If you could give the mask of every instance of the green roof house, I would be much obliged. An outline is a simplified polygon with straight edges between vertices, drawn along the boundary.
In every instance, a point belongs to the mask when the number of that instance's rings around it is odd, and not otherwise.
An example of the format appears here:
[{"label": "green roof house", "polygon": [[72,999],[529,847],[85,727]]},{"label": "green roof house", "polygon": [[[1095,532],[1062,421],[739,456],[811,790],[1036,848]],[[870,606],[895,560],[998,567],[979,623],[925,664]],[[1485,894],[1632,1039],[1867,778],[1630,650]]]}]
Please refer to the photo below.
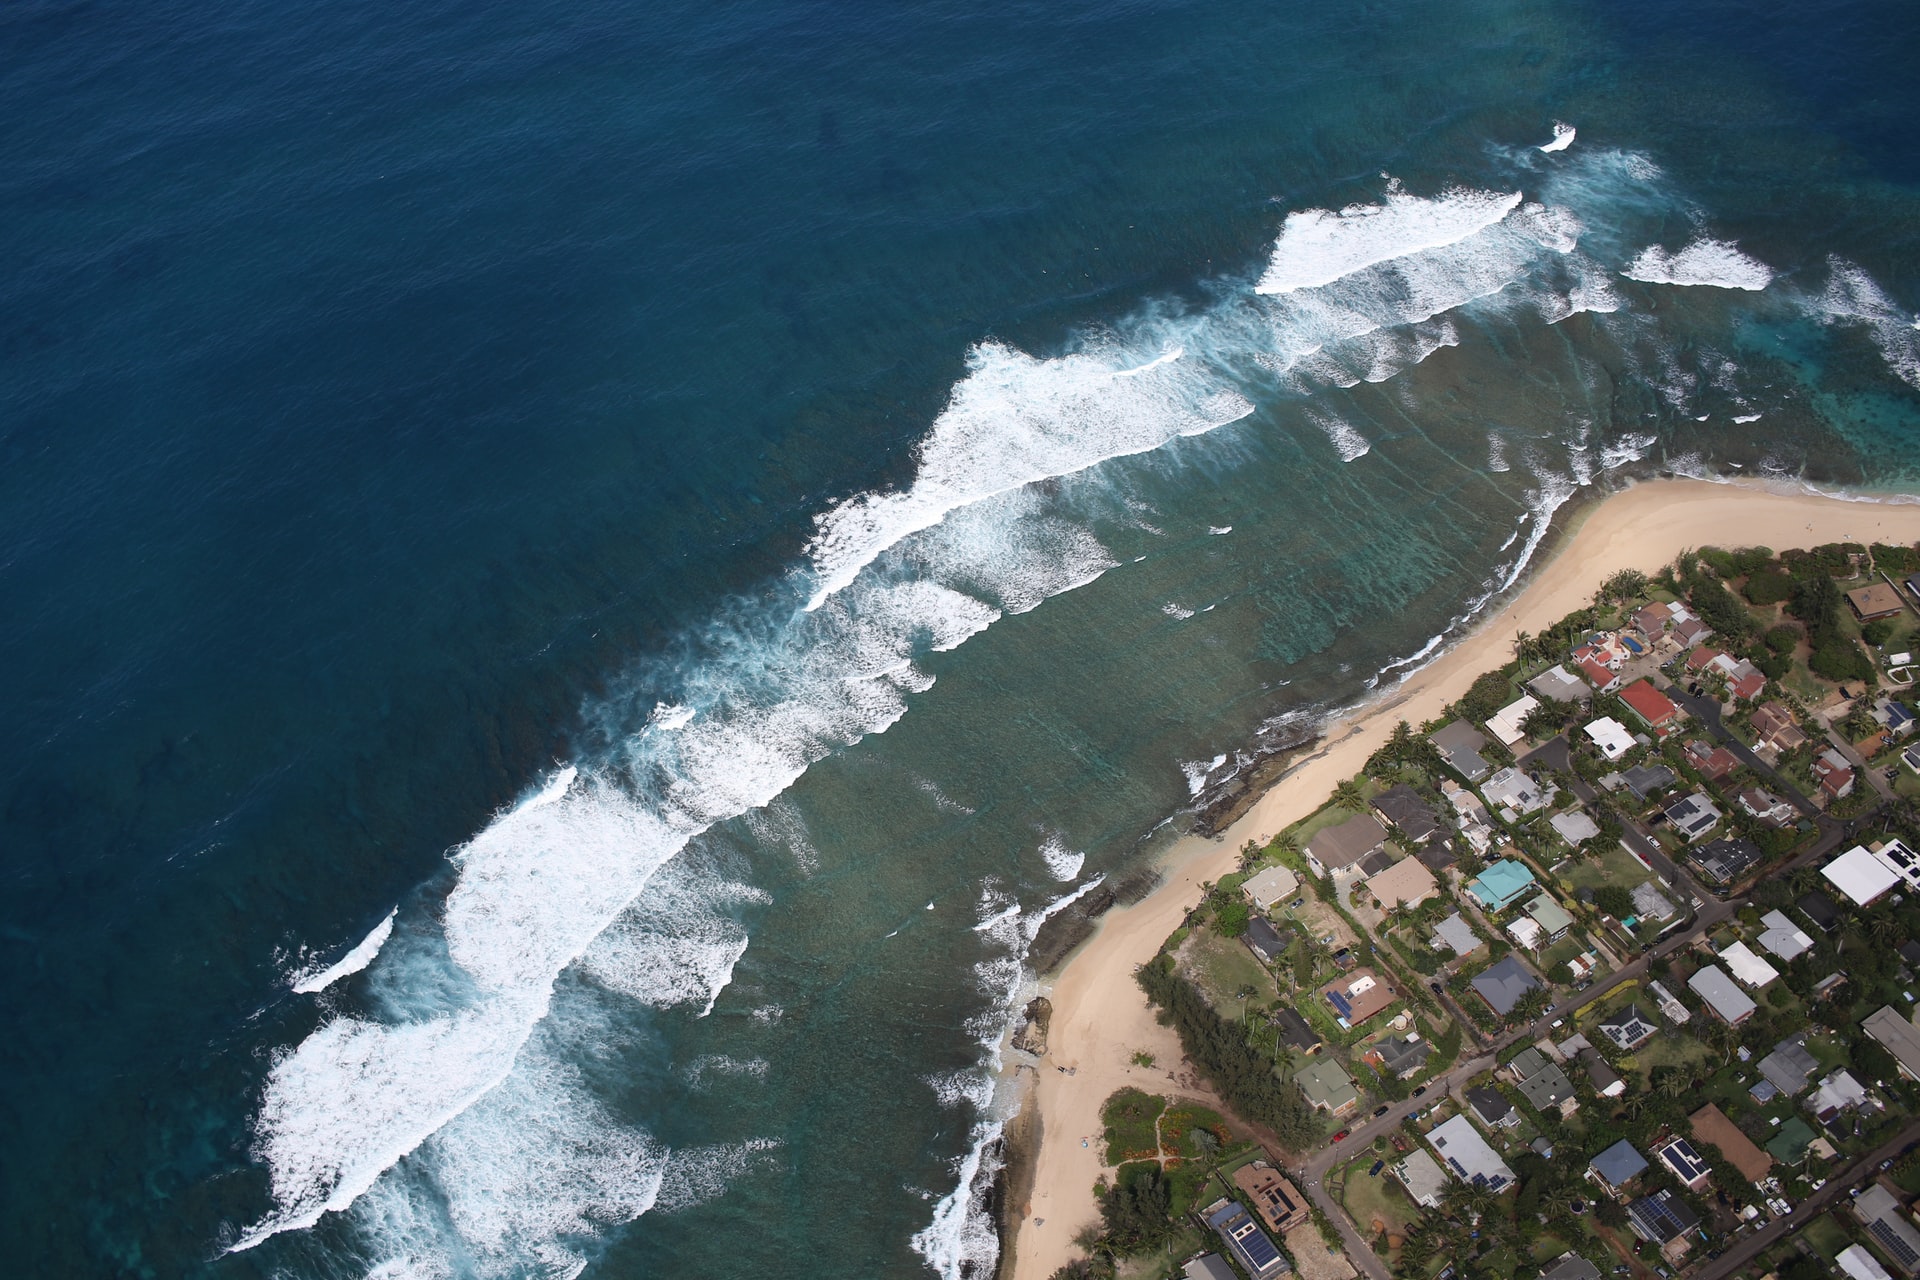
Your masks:
[{"label": "green roof house", "polygon": [[1799,1116],[1795,1115],[1784,1121],[1771,1141],[1766,1144],[1766,1149],[1775,1159],[1787,1164],[1796,1164],[1805,1154],[1807,1149],[1817,1135]]},{"label": "green roof house", "polygon": [[1330,1058],[1322,1058],[1296,1072],[1294,1079],[1312,1105],[1338,1116],[1357,1106],[1359,1095],[1350,1078],[1338,1063]]},{"label": "green roof house", "polygon": [[1547,943],[1556,942],[1565,937],[1573,925],[1572,916],[1548,894],[1543,892],[1525,905],[1524,911],[1543,929]]},{"label": "green roof house", "polygon": [[1480,874],[1468,883],[1467,889],[1487,911],[1499,911],[1510,905],[1535,886],[1534,874],[1525,865],[1513,859],[1504,859],[1486,867]]}]

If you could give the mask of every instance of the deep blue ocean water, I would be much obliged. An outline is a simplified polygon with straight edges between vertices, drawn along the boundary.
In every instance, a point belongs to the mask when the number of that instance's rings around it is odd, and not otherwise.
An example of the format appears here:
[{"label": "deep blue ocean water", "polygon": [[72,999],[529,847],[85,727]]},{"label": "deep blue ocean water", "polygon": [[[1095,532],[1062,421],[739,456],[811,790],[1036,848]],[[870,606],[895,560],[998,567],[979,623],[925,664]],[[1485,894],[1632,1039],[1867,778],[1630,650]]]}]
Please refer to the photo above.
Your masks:
[{"label": "deep blue ocean water", "polygon": [[994,1249],[972,1194],[992,1171],[993,1047],[1026,988],[1025,943],[1049,904],[1152,855],[1194,793],[1263,730],[1357,698],[1510,582],[1566,503],[1639,467],[1911,491],[1920,425],[1919,15],[1909,4],[1552,4],[588,4],[570,6],[17,3],[0,11],[0,662],[14,691],[0,734],[0,1255],[34,1276],[976,1275]]}]

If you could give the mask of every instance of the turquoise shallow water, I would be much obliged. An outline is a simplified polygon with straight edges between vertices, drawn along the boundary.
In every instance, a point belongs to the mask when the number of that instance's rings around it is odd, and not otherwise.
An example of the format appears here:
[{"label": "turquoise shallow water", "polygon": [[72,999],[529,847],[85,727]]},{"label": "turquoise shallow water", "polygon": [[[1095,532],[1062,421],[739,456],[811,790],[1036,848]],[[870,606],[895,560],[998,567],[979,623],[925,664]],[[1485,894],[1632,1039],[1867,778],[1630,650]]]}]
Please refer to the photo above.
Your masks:
[{"label": "turquoise shallow water", "polygon": [[1555,512],[1614,477],[1655,467],[1909,489],[1920,396],[1911,13],[1898,6],[1627,6],[917,5],[889,11],[760,3],[700,8],[17,6],[8,11],[0,197],[11,232],[0,322],[4,657],[18,693],[0,733],[0,944],[5,954],[0,1249],[34,1275],[982,1275],[994,1252],[976,1197],[991,1172],[993,1048],[1026,984],[1025,943],[1050,904],[1148,858],[1262,730],[1309,720],[1402,670],[1521,572]]}]

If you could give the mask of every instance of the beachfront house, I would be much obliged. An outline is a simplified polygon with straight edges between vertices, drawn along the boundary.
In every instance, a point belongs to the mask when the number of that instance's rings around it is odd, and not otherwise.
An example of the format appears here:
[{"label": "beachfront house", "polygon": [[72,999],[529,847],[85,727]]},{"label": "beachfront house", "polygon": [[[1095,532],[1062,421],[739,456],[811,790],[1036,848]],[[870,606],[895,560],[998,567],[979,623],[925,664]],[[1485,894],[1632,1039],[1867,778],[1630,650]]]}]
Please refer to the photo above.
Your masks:
[{"label": "beachfront house", "polygon": [[1527,683],[1527,688],[1542,698],[1560,702],[1588,701],[1591,697],[1591,690],[1587,683],[1568,671],[1564,665],[1555,665]]},{"label": "beachfront house", "polygon": [[1439,893],[1439,886],[1430,870],[1418,858],[1407,857],[1366,881],[1367,888],[1383,910],[1390,911],[1397,907],[1411,909]]},{"label": "beachfront house", "polygon": [[1256,1160],[1234,1171],[1233,1180],[1236,1187],[1271,1231],[1284,1237],[1285,1233],[1311,1220],[1311,1211],[1306,1199],[1280,1171],[1264,1160]]},{"label": "beachfront house", "polygon": [[1864,622],[1899,616],[1903,611],[1903,605],[1897,592],[1893,587],[1884,583],[1874,583],[1845,593],[1846,602],[1857,618]]},{"label": "beachfront house", "polygon": [[1358,873],[1358,864],[1367,857],[1382,850],[1388,835],[1384,827],[1369,814],[1360,814],[1320,831],[1308,841],[1304,855],[1315,877],[1331,875],[1337,880],[1346,879]]},{"label": "beachfront house", "polygon": [[1292,897],[1299,889],[1299,880],[1293,871],[1284,866],[1271,866],[1263,869],[1242,884],[1242,891],[1257,911],[1267,911]]},{"label": "beachfront house", "polygon": [[1524,695],[1486,720],[1486,729],[1503,745],[1511,749],[1524,740],[1525,734],[1522,727],[1527,717],[1540,706],[1539,699],[1531,695]]},{"label": "beachfront house", "polygon": [[1405,842],[1411,845],[1424,841],[1440,830],[1440,822],[1434,810],[1415,788],[1401,782],[1372,798],[1371,804],[1376,813],[1400,832]]},{"label": "beachfront house", "polygon": [[1317,1053],[1323,1046],[1323,1040],[1304,1017],[1291,1007],[1281,1006],[1272,1012],[1271,1019],[1283,1042],[1301,1056]]},{"label": "beachfront house", "polygon": [[1454,721],[1429,735],[1429,740],[1439,751],[1446,764],[1471,782],[1478,782],[1492,772],[1492,767],[1479,752],[1488,745],[1488,738],[1466,721]]},{"label": "beachfront house", "polygon": [[1206,1220],[1247,1274],[1255,1280],[1268,1280],[1291,1272],[1292,1266],[1261,1229],[1244,1207],[1236,1201],[1221,1200],[1208,1207]]},{"label": "beachfront house", "polygon": [[1535,887],[1536,882],[1532,870],[1515,859],[1503,859],[1486,867],[1481,874],[1468,882],[1466,890],[1487,912],[1497,912],[1506,908]]},{"label": "beachfront house", "polygon": [[1294,937],[1291,931],[1281,932],[1262,916],[1256,914],[1250,917],[1247,930],[1242,936],[1242,941],[1254,955],[1264,963],[1271,965],[1279,962]]}]

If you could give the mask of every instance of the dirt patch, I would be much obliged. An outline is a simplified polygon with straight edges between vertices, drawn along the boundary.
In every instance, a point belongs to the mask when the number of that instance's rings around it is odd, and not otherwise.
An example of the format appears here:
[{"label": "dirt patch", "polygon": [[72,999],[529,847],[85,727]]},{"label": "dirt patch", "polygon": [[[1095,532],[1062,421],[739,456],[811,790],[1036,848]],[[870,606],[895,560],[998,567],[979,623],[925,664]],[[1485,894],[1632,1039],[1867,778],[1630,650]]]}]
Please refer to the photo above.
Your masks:
[{"label": "dirt patch", "polygon": [[1344,1253],[1329,1253],[1317,1227],[1310,1222],[1289,1232],[1284,1237],[1287,1250],[1294,1259],[1301,1280],[1354,1280],[1358,1273]]}]

